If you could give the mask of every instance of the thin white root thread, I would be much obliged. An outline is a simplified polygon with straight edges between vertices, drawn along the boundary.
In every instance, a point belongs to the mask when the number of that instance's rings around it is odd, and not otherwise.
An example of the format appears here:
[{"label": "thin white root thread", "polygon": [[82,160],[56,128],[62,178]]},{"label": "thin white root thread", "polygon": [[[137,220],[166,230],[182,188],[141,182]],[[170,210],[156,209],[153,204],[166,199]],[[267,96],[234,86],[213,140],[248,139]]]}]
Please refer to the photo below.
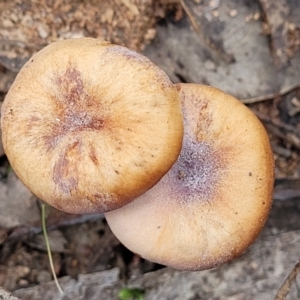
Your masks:
[{"label": "thin white root thread", "polygon": [[51,250],[49,241],[46,226],[45,205],[46,204],[42,203],[42,227],[46,245],[47,252],[48,254],[49,262],[54,280],[56,285],[58,289],[61,294],[65,294],[64,293],[59,284],[55,271],[52,258]]}]

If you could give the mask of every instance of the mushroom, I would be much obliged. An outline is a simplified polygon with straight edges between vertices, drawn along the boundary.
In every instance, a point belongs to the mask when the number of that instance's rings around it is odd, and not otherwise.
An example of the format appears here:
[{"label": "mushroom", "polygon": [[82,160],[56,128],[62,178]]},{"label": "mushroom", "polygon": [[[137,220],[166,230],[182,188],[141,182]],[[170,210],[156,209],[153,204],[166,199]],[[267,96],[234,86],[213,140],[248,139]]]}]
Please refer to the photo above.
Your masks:
[{"label": "mushroom", "polygon": [[165,73],[156,66],[147,58],[127,48],[92,38],[81,38],[56,42],[47,46],[32,57],[21,70],[6,96],[1,112],[1,123],[4,150],[13,168],[20,179],[36,196],[55,207],[69,213],[94,213],[115,209],[131,201],[145,192],[159,181],[175,162],[181,150],[183,134],[183,124],[180,101],[177,91]]},{"label": "mushroom", "polygon": [[243,253],[259,234],[267,218],[271,206],[274,175],[274,164],[272,152],[266,131],[258,119],[249,109],[236,99],[215,88],[196,84],[176,84],[182,103],[185,132],[181,154],[169,172],[150,190],[129,204],[121,208],[105,214],[109,225],[118,239],[133,252],[148,260],[182,270],[201,270],[215,267],[230,261]]}]

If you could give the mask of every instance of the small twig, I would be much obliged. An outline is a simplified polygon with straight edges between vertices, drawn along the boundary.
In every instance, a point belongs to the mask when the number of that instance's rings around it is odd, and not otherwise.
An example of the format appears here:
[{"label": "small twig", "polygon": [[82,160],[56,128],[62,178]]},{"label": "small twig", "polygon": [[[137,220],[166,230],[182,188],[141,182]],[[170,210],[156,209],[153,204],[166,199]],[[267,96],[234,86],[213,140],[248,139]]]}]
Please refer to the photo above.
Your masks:
[{"label": "small twig", "polygon": [[[295,147],[300,150],[300,138],[299,133],[295,127],[284,123],[277,119],[272,118],[264,114],[253,109],[252,110],[257,116],[260,120],[273,126],[275,130],[273,130],[273,133],[284,140],[290,143]],[[283,132],[280,131],[282,130]]]},{"label": "small twig", "polygon": [[300,83],[298,83],[294,85],[281,90],[278,92],[273,93],[265,95],[241,100],[244,104],[251,104],[264,101],[273,99],[279,96],[282,96],[298,88],[300,88]]},{"label": "small twig", "polygon": [[[103,214],[98,214],[76,215],[70,215],[64,214],[57,217],[53,216],[49,220],[49,216],[47,222],[47,227],[51,229],[55,229],[58,227],[62,227],[79,224],[92,221],[96,221],[103,218]],[[32,236],[41,232],[42,232],[42,227],[40,223],[36,221],[28,224],[24,224],[11,229],[3,229],[7,235],[5,242],[14,242],[27,239]]]},{"label": "small twig", "polygon": [[51,269],[56,285],[60,293],[63,294],[63,292],[61,288],[57,279],[57,278],[54,267],[52,257],[50,245],[47,233],[46,224],[45,208],[45,204],[43,202],[42,205],[42,224],[43,232],[45,240],[48,256]]},{"label": "small twig", "polygon": [[293,269],[284,282],[278,291],[275,297],[275,300],[285,300],[288,293],[289,293],[291,286],[294,282],[300,270],[300,260],[294,267]]},{"label": "small twig", "polygon": [[213,50],[221,59],[227,63],[231,63],[233,61],[233,57],[220,49],[217,46],[213,41],[204,35],[202,30],[192,13],[188,7],[185,2],[185,0],[179,0],[181,5],[188,17],[194,29],[197,34],[211,50]]},{"label": "small twig", "polygon": [[264,114],[260,112],[253,109],[251,110],[256,114],[258,118],[265,122],[269,123],[277,127],[278,128],[282,129],[288,132],[293,132],[291,133],[297,134],[298,133],[294,126],[289,125],[284,123],[277,119],[271,118],[271,117]]}]

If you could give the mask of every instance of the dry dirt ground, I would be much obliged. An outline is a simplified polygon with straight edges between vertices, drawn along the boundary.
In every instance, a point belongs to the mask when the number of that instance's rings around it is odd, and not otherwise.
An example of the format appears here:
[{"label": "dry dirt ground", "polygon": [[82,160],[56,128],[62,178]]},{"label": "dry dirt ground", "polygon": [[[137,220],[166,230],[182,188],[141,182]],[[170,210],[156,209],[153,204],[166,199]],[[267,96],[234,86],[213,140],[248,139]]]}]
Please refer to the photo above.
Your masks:
[{"label": "dry dirt ground", "polygon": [[[119,293],[123,290],[123,299],[187,300],[206,299],[260,299],[264,300],[273,299],[282,284],[299,260],[300,237],[300,108],[300,3],[296,0],[209,0],[143,0],[74,0],[44,0],[40,1],[20,0],[0,1],[0,105],[17,73],[31,55],[49,43],[61,39],[86,36],[104,38],[143,53],[168,73],[173,82],[196,82],[216,86],[237,97],[252,109],[264,124],[269,134],[276,161],[274,203],[267,225],[258,239],[242,257],[231,263],[215,269],[201,272],[179,272],[141,259],[122,246],[110,231],[102,215],[67,215],[48,207],[47,220],[55,270],[65,293],[62,297],[53,283],[41,230],[40,213],[40,203],[22,184],[11,169],[0,144],[0,286],[13,293],[13,297],[0,289],[1,299],[113,299],[121,299]],[[300,280],[290,279],[291,287],[282,292],[289,294],[275,299],[300,299]]]}]

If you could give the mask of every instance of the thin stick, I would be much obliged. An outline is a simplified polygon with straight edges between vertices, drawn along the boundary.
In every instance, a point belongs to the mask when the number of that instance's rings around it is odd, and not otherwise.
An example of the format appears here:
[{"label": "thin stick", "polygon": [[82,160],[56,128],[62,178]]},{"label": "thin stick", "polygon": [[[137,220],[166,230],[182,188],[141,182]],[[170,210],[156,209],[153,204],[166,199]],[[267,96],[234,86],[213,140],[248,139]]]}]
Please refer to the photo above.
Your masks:
[{"label": "thin stick", "polygon": [[294,282],[300,270],[300,260],[294,267],[293,269],[284,282],[278,291],[275,297],[275,300],[285,300],[288,293],[289,293],[291,286]]},{"label": "thin stick", "polygon": [[50,245],[47,233],[46,224],[45,208],[45,204],[43,202],[42,205],[42,227],[45,240],[48,256],[51,269],[54,279],[55,282],[58,289],[61,294],[64,294],[61,288],[57,279],[57,278],[54,267],[52,257]]},{"label": "thin stick", "polygon": [[282,96],[298,88],[300,88],[300,84],[298,83],[291,86],[281,90],[278,92],[265,95],[251,98],[245,99],[241,99],[241,103],[242,102],[245,104],[250,104],[264,101],[269,100],[271,100],[279,96]]}]

